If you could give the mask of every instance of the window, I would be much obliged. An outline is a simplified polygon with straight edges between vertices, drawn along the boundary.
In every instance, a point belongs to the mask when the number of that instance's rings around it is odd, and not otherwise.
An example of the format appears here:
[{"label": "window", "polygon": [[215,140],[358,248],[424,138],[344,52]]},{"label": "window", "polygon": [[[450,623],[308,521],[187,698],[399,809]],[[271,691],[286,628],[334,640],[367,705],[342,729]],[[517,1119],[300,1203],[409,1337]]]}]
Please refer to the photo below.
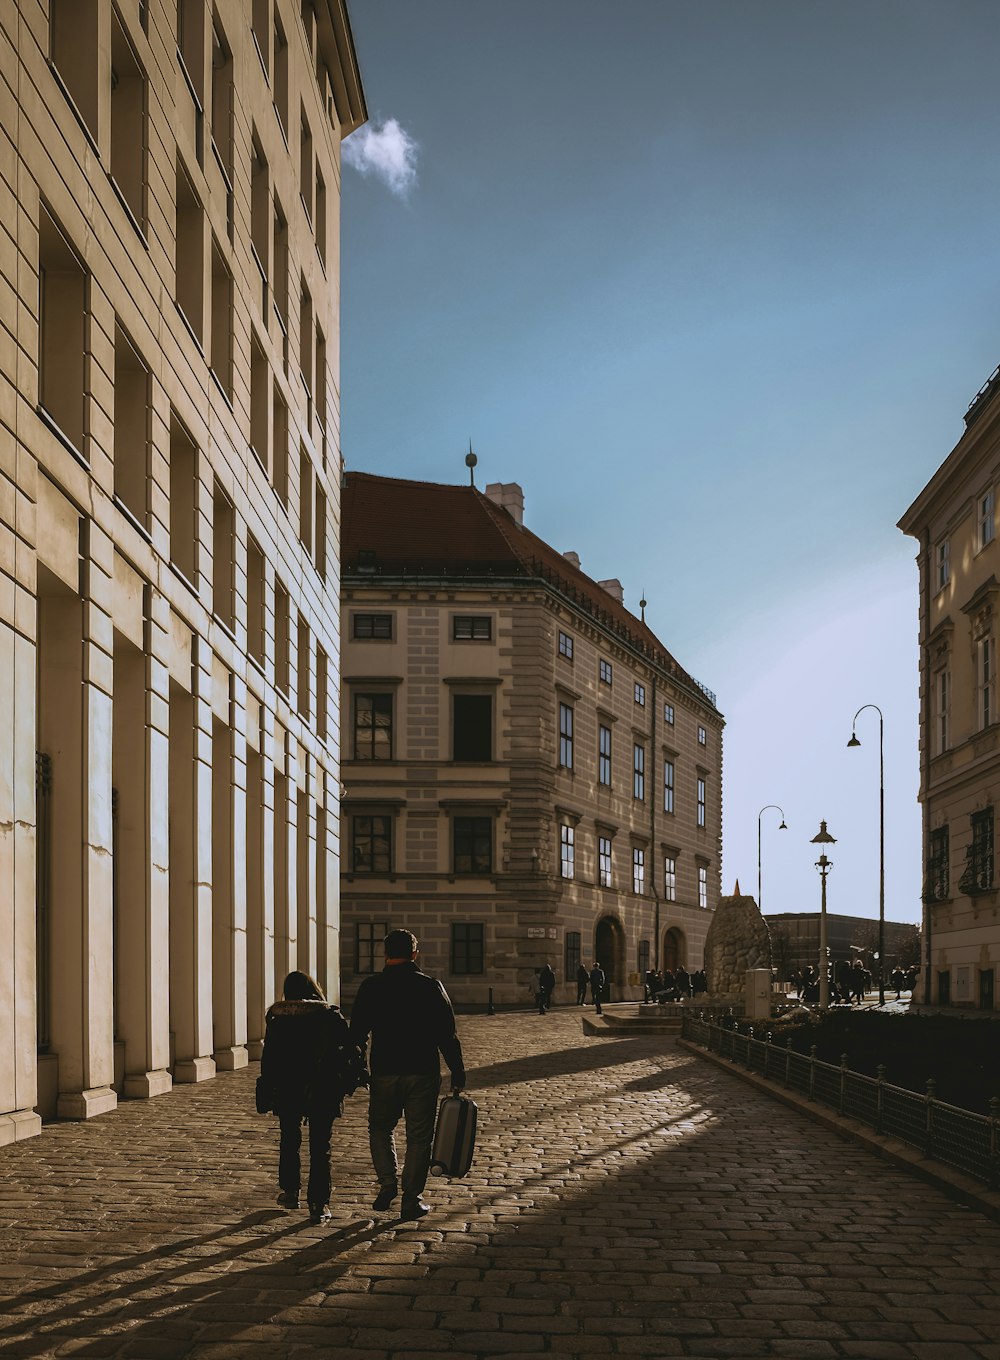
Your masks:
[{"label": "window", "polygon": [[289,427],[288,422],[288,408],[276,380],[273,385],[272,412],[271,469],[271,479],[279,499],[287,508],[288,500]]},{"label": "window", "polygon": [[452,923],[451,930],[450,970],[453,975],[475,975],[484,973],[484,926],[480,923]]},{"label": "window", "polygon": [[645,749],[643,745],[636,743],[634,747],[633,758],[633,796],[635,800],[644,801],[644,783]]},{"label": "window", "polygon": [[320,740],[325,742],[328,737],[329,670],[329,658],[322,647],[317,646],[316,659],[316,730]]},{"label": "window", "polygon": [[702,865],[698,867],[698,887],[699,907],[706,910],[708,906],[708,871],[707,867]]},{"label": "window", "polygon": [[310,404],[310,422],[311,420],[311,402],[314,385],[313,362],[314,326],[313,307],[311,295],[305,284],[303,276],[300,287],[299,362],[302,381]]},{"label": "window", "polygon": [[613,682],[613,672],[612,663],[602,658],[599,663],[599,681],[610,686]]},{"label": "window", "polygon": [[271,0],[252,0],[251,22],[253,38],[261,61],[262,66],[266,75],[269,69],[269,51],[271,27],[270,6]]},{"label": "window", "polygon": [[669,725],[675,725],[674,706],[668,703],[664,705],[664,722]]},{"label": "window", "polygon": [[325,471],[327,464],[327,417],[328,407],[327,388],[328,382],[325,338],[321,329],[317,326],[316,333],[315,381],[315,408],[318,445],[320,449],[322,465]]},{"label": "window", "polygon": [[645,865],[644,849],[633,847],[632,852],[632,889],[635,894],[644,894]]},{"label": "window", "polygon": [[558,648],[559,654],[569,660],[573,660],[573,638],[560,630],[559,635]]},{"label": "window", "polygon": [[111,139],[110,171],[113,182],[137,228],[144,233],[146,225],[146,116],[147,102],[146,79],[131,43],[117,14],[112,9],[111,42],[111,93],[110,97]]},{"label": "window", "polygon": [[299,481],[299,533],[300,541],[307,554],[312,558],[313,546],[313,470],[307,449],[303,444],[300,448]]},{"label": "window", "polygon": [[645,707],[645,687],[637,681],[634,686],[634,701],[637,706]]},{"label": "window", "polygon": [[455,694],[452,701],[453,715],[453,760],[461,762],[480,762],[492,760],[492,731],[493,723],[492,714],[493,700],[490,694]]},{"label": "window", "polygon": [[650,942],[647,938],[638,942],[638,950],[637,961],[640,977],[644,979],[650,968],[650,953],[651,955]]},{"label": "window", "polygon": [[992,722],[992,705],[993,673],[994,667],[992,638],[980,638],[977,643],[978,669],[979,709],[980,727],[986,728]]},{"label": "window", "polygon": [[950,894],[949,871],[949,828],[946,826],[931,830],[929,838],[929,852],[922,900],[928,902],[947,900]]},{"label": "window", "polygon": [[270,181],[268,165],[255,130],[252,135],[251,174],[251,252],[260,275],[261,289],[258,298],[261,313],[266,325],[268,290],[269,258],[269,231],[271,219]]},{"label": "window", "polygon": [[273,220],[273,241],[274,263],[272,290],[273,306],[287,347],[288,315],[289,248],[287,222],[279,204],[275,198]]},{"label": "window", "polygon": [[233,278],[217,241],[213,237],[212,256],[212,305],[210,367],[228,400],[233,401]]},{"label": "window", "polygon": [[205,268],[204,249],[205,217],[204,210],[182,163],[179,159],[176,164],[175,233],[175,302],[199,346],[204,345],[204,318]]},{"label": "window", "polygon": [[676,865],[676,859],[672,856],[665,856],[664,861],[664,900],[669,901],[676,901],[677,876]]},{"label": "window", "polygon": [[353,615],[353,638],[357,640],[391,640],[393,635],[393,615],[386,613],[358,613]]},{"label": "window", "polygon": [[704,778],[699,777],[697,780],[697,825],[703,828],[706,824],[706,782]]},{"label": "window", "polygon": [[937,547],[937,589],[941,590],[950,583],[950,540],[945,539]]},{"label": "window", "polygon": [[301,612],[298,616],[296,661],[297,673],[297,711],[302,718],[308,721],[310,713],[310,675],[311,645],[310,628]]},{"label": "window", "polygon": [[317,479],[315,490],[316,501],[315,516],[315,535],[316,539],[315,554],[315,567],[322,580],[326,580],[328,563],[327,554],[327,500],[325,492]]},{"label": "window", "polygon": [[265,592],[265,558],[262,550],[253,537],[248,535],[247,554],[247,653],[260,666],[264,666],[265,628],[264,608]]},{"label": "window", "polygon": [[50,0],[50,55],[59,83],[72,102],[75,111],[91,140],[95,142],[98,123],[98,74],[100,70],[98,30],[98,7],[96,3],[85,4],[78,0]]},{"label": "window", "polygon": [[610,727],[599,725],[599,783],[610,787],[612,782],[612,731]]},{"label": "window", "polygon": [[82,455],[84,451],[84,429],[87,275],[53,219],[42,209],[39,219],[39,404],[66,440]]},{"label": "window", "polygon": [[569,769],[573,769],[573,729],[574,709],[569,705],[560,702],[559,709],[559,730],[560,734],[559,753],[559,766]]},{"label": "window", "polygon": [[304,111],[300,110],[300,194],[308,218],[312,221],[314,184],[313,171],[313,138]]},{"label": "window", "polygon": [[674,810],[674,797],[675,775],[674,762],[670,760],[664,760],[664,812],[673,814]]},{"label": "window", "polygon": [[389,693],[357,693],[354,697],[354,760],[392,760],[392,736],[393,696]]},{"label": "window", "polygon": [[198,499],[199,485],[197,448],[175,412],[170,411],[169,479],[170,559],[173,564],[193,586],[197,589],[197,562],[199,535],[198,512]]},{"label": "window", "polygon": [[492,634],[492,620],[490,616],[461,616],[455,615],[453,619],[453,640],[491,640]]},{"label": "window", "polygon": [[325,182],[317,164],[315,194],[315,238],[317,250],[321,263],[325,270],[327,257],[327,198]]},{"label": "window", "polygon": [[703,746],[707,745],[707,734],[706,730],[703,726],[699,726],[697,730],[697,739],[699,744]]},{"label": "window", "polygon": [[211,134],[213,151],[224,175],[227,191],[231,199],[233,174],[233,61],[231,53],[217,21],[213,21],[212,32],[212,77]]},{"label": "window", "polygon": [[354,971],[358,974],[371,974],[381,970],[383,959],[383,944],[387,929],[386,922],[376,923],[357,923],[355,927],[355,950]]},{"label": "window", "polygon": [[599,885],[603,887],[611,887],[613,871],[612,848],[612,841],[610,837],[600,836],[598,842],[598,857]]},{"label": "window", "polygon": [[256,336],[251,334],[250,396],[250,441],[251,449],[268,477],[270,477],[269,464],[270,429],[268,403],[271,382],[269,365],[265,353]]},{"label": "window", "polygon": [[150,427],[151,385],[150,373],[126,334],[116,322],[115,329],[113,451],[115,496],[144,529],[148,529],[149,517]]},{"label": "window", "polygon": [[560,825],[560,876],[565,879],[573,879],[575,867],[575,836],[574,827],[564,823]]},{"label": "window", "polygon": [[581,948],[581,934],[577,931],[566,931],[564,938],[564,979],[568,982],[576,983],[578,970],[582,961]]},{"label": "window", "polygon": [[493,820],[491,816],[456,816],[453,820],[453,836],[454,848],[453,861],[455,874],[492,874]]},{"label": "window", "polygon": [[972,840],[966,851],[966,867],[959,884],[959,891],[970,896],[990,890],[993,885],[993,808],[991,806],[971,814]]},{"label": "window", "polygon": [[354,815],[351,820],[351,858],[352,872],[356,874],[389,874],[392,870],[391,839],[392,819],[389,815]]},{"label": "window", "polygon": [[204,0],[177,0],[177,49],[185,75],[200,112],[204,103],[205,7]]},{"label": "window", "polygon": [[936,673],[934,685],[935,707],[935,729],[937,741],[936,755],[948,750],[949,740],[950,674],[946,670]]},{"label": "window", "polygon": [[979,548],[981,549],[992,541],[995,535],[994,500],[994,492],[991,487],[978,501],[978,532]]},{"label": "window", "polygon": [[274,608],[275,686],[286,695],[289,693],[290,675],[290,602],[288,592],[277,578],[275,584],[275,601]]},{"label": "window", "polygon": [[235,510],[232,502],[225,493],[219,481],[215,479],[213,487],[213,612],[218,620],[232,633],[235,627]]},{"label": "window", "polygon": [[288,80],[289,60],[288,47],[284,31],[278,19],[275,15],[274,30],[274,73],[273,98],[274,106],[284,140],[288,141],[289,84]]}]

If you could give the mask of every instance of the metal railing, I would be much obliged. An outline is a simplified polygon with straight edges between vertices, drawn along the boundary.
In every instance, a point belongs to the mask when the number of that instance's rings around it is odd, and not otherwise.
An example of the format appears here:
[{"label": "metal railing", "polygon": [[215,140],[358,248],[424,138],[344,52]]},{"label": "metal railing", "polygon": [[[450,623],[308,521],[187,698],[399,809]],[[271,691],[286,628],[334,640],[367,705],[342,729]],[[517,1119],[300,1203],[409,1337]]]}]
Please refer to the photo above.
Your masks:
[{"label": "metal railing", "polygon": [[1000,1188],[1000,1098],[994,1097],[989,1101],[990,1115],[982,1115],[947,1104],[936,1098],[934,1081],[930,1079],[923,1095],[887,1083],[881,1064],[874,1078],[848,1069],[846,1054],[838,1065],[817,1060],[815,1044],[807,1055],[794,1051],[789,1039],[783,1047],[771,1041],[770,1033],[763,1039],[716,1022],[715,1018],[688,1011],[683,1018],[681,1036],[747,1069],[871,1127],[876,1133],[893,1137],[921,1150],[924,1155],[978,1179],[993,1188]]}]

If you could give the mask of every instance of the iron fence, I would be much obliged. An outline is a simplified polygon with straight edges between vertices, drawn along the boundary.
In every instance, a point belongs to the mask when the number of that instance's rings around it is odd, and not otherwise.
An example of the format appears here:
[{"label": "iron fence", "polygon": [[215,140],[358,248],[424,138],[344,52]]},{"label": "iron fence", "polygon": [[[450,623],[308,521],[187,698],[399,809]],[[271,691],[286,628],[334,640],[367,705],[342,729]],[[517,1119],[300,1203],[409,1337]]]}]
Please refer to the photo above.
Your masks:
[{"label": "iron fence", "polygon": [[880,1065],[875,1078],[848,1069],[846,1054],[838,1065],[819,1061],[814,1045],[807,1056],[792,1049],[790,1039],[784,1047],[774,1043],[769,1032],[763,1039],[718,1022],[717,1018],[688,1011],[683,1016],[681,1036],[741,1066],[871,1127],[876,1133],[888,1135],[917,1148],[931,1158],[983,1181],[993,1188],[1000,1186],[1000,1098],[991,1098],[989,1115],[982,1115],[947,1104],[936,1097],[934,1080],[929,1080],[924,1095],[889,1084]]}]

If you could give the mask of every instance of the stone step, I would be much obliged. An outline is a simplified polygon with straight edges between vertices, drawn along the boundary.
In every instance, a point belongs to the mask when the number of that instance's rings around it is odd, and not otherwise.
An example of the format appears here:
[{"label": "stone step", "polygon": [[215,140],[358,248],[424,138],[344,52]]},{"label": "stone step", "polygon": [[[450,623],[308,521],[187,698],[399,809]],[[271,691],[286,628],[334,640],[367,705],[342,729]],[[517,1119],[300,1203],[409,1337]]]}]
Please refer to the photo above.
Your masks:
[{"label": "stone step", "polygon": [[651,1035],[663,1035],[678,1036],[681,1031],[681,1018],[677,1016],[652,1016],[648,1019],[624,1016],[606,1011],[601,1015],[591,1014],[582,1016],[582,1026],[584,1035],[629,1038]]}]

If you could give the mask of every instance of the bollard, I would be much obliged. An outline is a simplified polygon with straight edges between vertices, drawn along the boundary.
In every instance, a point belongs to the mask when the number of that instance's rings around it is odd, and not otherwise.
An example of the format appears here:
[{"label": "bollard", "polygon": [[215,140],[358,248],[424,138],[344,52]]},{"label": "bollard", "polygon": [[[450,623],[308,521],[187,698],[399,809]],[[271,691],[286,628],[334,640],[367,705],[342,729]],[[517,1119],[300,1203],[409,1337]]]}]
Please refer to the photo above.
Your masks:
[{"label": "bollard", "polygon": [[491,986],[488,990],[488,998],[487,1015],[495,1015],[495,1010],[493,998],[493,989]]}]

